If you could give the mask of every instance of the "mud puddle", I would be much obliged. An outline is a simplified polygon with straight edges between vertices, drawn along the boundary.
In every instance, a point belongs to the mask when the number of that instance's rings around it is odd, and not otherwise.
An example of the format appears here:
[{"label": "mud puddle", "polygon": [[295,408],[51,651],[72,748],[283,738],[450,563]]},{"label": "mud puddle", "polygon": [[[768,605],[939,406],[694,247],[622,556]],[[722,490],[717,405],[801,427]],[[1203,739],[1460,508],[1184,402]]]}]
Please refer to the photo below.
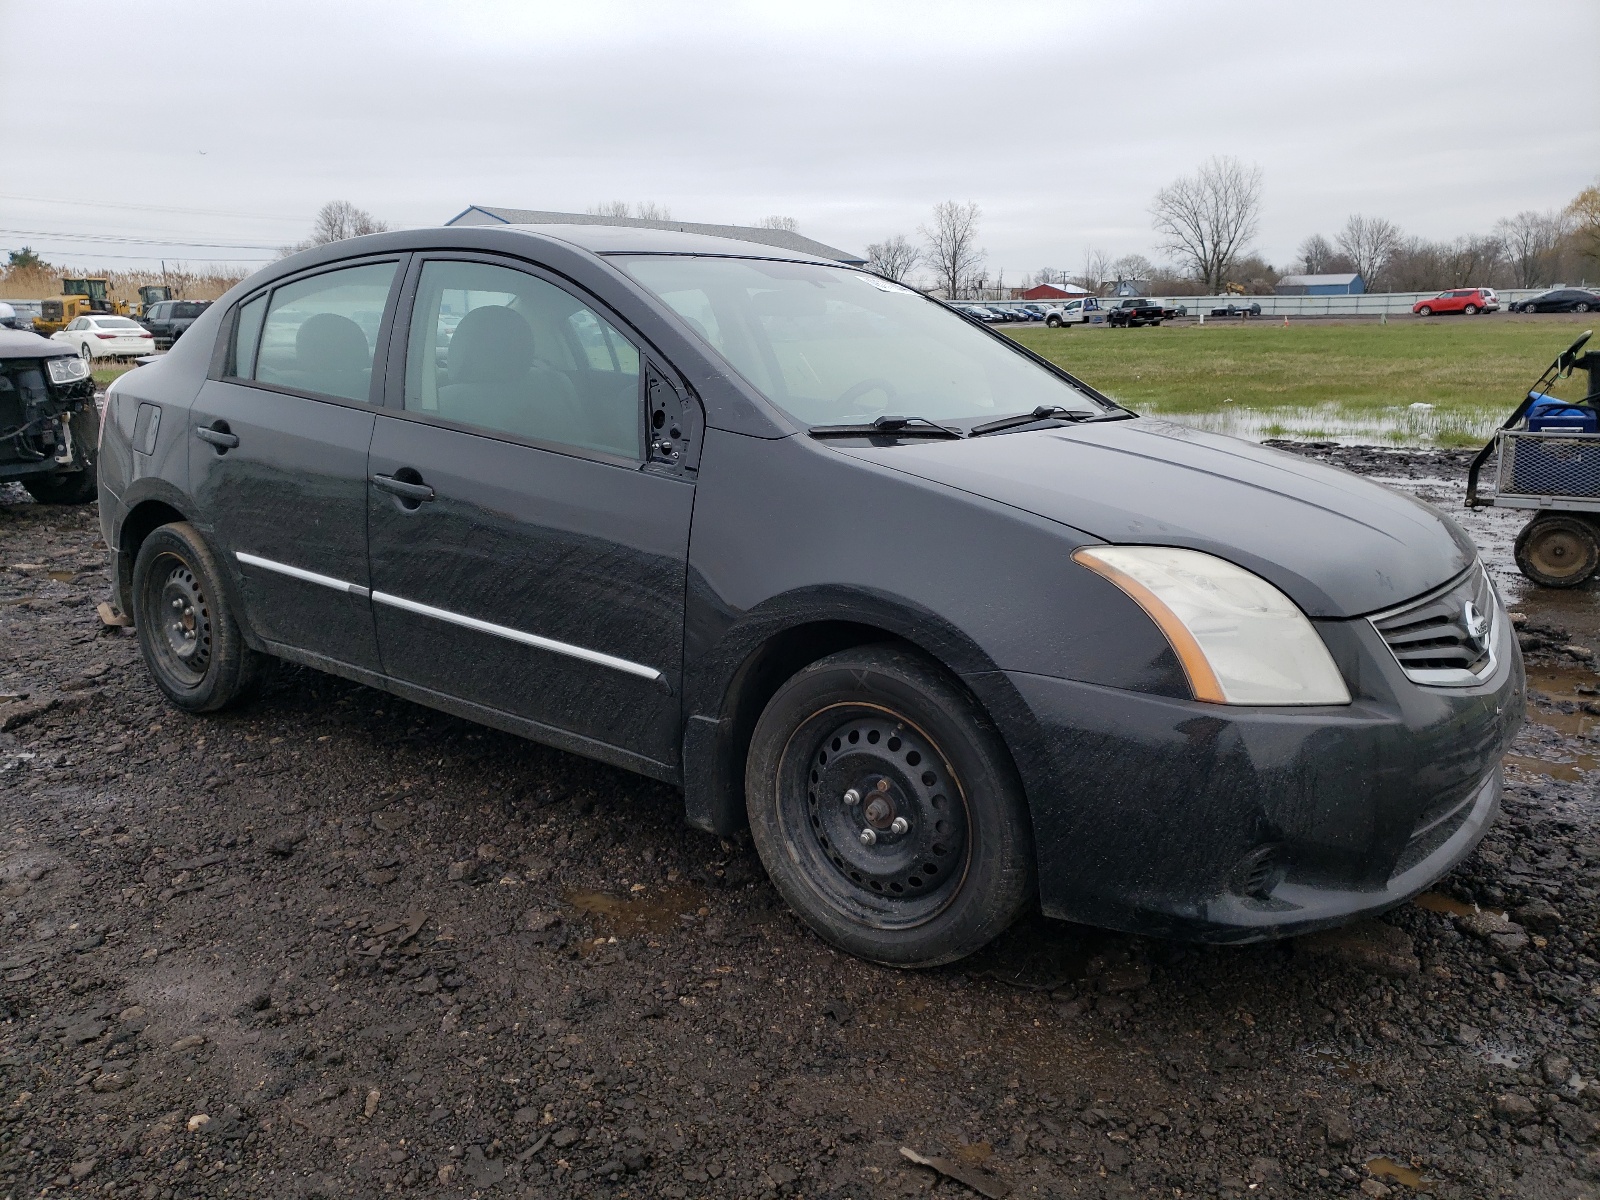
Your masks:
[{"label": "mud puddle", "polygon": [[679,927],[688,919],[705,916],[710,910],[704,905],[705,893],[697,886],[685,885],[652,892],[642,889],[625,897],[602,891],[577,890],[568,894],[567,903],[581,912],[597,917],[613,936],[657,936]]},{"label": "mud puddle", "polygon": [[1427,911],[1445,915],[1469,917],[1481,912],[1489,912],[1493,915],[1504,918],[1506,914],[1502,912],[1481,909],[1475,905],[1466,903],[1438,892],[1428,892],[1415,897],[1412,903]]},{"label": "mud puddle", "polygon": [[1365,1163],[1368,1174],[1377,1179],[1398,1183],[1408,1188],[1419,1191],[1431,1191],[1433,1186],[1440,1181],[1425,1176],[1421,1170],[1388,1157],[1376,1157]]}]

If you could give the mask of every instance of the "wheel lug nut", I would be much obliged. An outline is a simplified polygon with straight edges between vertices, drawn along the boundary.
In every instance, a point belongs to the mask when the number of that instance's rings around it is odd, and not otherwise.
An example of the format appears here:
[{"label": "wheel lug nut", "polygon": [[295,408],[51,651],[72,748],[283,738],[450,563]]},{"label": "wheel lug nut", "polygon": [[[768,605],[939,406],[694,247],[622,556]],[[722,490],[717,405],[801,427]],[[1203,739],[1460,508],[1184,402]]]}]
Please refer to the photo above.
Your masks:
[{"label": "wheel lug nut", "polygon": [[890,827],[891,832],[898,835],[906,833],[909,828],[909,823],[905,817],[899,816],[894,819]]},{"label": "wheel lug nut", "polygon": [[863,845],[870,846],[874,845],[877,840],[877,832],[869,827],[863,829],[860,834],[860,840]]},{"label": "wheel lug nut", "polygon": [[854,806],[860,803],[861,799],[860,793],[857,789],[852,787],[843,794],[842,801],[847,806]]},{"label": "wheel lug nut", "polygon": [[172,602],[172,608],[175,610],[181,611],[183,607],[183,601],[180,599],[174,599]]}]

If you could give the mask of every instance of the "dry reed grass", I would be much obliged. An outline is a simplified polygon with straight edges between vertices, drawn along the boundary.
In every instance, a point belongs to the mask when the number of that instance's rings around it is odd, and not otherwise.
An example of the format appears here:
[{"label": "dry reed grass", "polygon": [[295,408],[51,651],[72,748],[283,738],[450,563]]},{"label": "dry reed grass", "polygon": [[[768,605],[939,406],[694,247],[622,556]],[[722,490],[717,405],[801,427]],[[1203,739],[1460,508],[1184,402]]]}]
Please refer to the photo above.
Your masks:
[{"label": "dry reed grass", "polygon": [[164,274],[158,270],[133,271],[119,270],[68,270],[46,264],[36,267],[0,267],[0,299],[43,299],[61,295],[63,277],[107,279],[110,298],[136,308],[139,302],[138,287],[165,284],[171,287],[176,298],[195,300],[215,300],[244,277],[243,273],[196,272],[185,269],[181,264],[168,268]]}]

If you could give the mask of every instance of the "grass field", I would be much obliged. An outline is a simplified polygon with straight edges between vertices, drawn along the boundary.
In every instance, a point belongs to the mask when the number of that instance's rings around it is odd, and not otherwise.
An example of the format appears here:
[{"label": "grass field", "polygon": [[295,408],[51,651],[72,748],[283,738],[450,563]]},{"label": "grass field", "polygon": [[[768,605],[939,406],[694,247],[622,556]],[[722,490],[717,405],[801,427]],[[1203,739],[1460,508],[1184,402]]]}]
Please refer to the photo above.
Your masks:
[{"label": "grass field", "polygon": [[[1018,341],[1137,411],[1171,415],[1209,428],[1255,436],[1327,437],[1447,445],[1476,444],[1507,414],[1554,356],[1594,321],[1550,317],[1516,318],[1500,317],[1349,322],[1303,321],[1285,326],[1267,319],[1124,330],[1032,327],[1006,331]],[[1568,399],[1582,396],[1587,379],[1581,372],[1552,390]]]}]

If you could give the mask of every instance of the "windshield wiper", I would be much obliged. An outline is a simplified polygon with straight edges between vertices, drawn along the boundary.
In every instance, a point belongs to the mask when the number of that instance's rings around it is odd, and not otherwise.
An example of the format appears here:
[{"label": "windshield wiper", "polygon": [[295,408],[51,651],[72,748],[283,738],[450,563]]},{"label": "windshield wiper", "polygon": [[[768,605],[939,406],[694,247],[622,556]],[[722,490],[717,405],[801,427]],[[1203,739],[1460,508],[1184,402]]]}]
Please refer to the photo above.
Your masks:
[{"label": "windshield wiper", "polygon": [[876,418],[870,423],[811,427],[808,432],[814,437],[881,435],[920,437],[960,438],[964,435],[957,429],[937,423],[927,418],[915,416],[883,415]]},{"label": "windshield wiper", "polygon": [[1054,405],[1040,405],[1030,412],[1017,414],[976,425],[971,428],[970,436],[980,436],[1049,419],[1082,420],[1093,419],[1096,414]]}]

